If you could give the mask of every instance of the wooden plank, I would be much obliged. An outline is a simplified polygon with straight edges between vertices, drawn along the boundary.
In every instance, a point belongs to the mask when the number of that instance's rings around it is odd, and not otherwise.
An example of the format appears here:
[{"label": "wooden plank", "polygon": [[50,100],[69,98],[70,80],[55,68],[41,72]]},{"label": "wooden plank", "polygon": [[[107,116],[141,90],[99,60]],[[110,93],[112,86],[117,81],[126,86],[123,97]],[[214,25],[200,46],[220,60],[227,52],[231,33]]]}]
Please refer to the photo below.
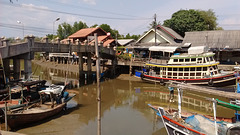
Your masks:
[{"label": "wooden plank", "polygon": [[222,97],[236,99],[240,99],[240,93],[231,92],[216,90],[204,87],[183,83],[173,82],[168,86],[172,87],[181,88],[186,90],[193,91],[197,92],[204,93],[212,95],[220,96]]}]

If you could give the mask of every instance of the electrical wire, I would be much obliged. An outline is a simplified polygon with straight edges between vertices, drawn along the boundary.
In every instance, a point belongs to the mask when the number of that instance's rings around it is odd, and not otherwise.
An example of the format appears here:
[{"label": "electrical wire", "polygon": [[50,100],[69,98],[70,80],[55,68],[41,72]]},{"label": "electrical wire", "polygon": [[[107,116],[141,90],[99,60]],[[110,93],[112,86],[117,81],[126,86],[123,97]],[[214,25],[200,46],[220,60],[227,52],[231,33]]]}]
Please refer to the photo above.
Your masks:
[{"label": "electrical wire", "polygon": [[115,17],[110,17],[98,16],[92,15],[80,14],[67,12],[63,11],[59,11],[45,8],[37,7],[30,6],[17,4],[13,3],[11,4],[4,2],[0,2],[1,3],[5,5],[16,7],[21,8],[27,9],[26,8],[37,10],[40,10],[46,12],[58,13],[62,14],[71,15],[85,17],[93,18],[100,19],[98,18],[104,19],[119,20],[148,20],[153,18],[131,18]]},{"label": "electrical wire", "polygon": [[[133,15],[125,14],[118,13],[114,12],[104,11],[106,10],[101,10],[93,8],[90,8],[78,5],[75,5],[67,3],[63,3],[55,1],[49,0],[48,1],[48,2],[54,4],[55,7],[55,5],[59,5],[61,6],[74,8],[79,9],[83,9],[93,11],[99,13],[99,12],[115,15],[125,16],[132,17],[137,17],[141,18],[141,17]],[[38,1],[43,1],[41,0],[35,0]],[[146,19],[148,19],[147,17]]]}]

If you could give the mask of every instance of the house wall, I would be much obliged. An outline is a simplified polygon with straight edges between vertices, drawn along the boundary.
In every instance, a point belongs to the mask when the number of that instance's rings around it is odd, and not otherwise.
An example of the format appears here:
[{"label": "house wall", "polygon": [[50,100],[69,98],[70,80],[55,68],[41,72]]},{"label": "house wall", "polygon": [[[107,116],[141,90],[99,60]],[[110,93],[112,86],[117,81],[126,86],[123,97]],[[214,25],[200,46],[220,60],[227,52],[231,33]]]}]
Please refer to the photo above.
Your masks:
[{"label": "house wall", "polygon": [[[146,36],[146,37],[142,39],[140,43],[154,43],[155,41],[155,34],[156,33],[152,32],[150,33]],[[160,43],[167,43],[163,38],[157,35],[157,41],[155,42]]]}]

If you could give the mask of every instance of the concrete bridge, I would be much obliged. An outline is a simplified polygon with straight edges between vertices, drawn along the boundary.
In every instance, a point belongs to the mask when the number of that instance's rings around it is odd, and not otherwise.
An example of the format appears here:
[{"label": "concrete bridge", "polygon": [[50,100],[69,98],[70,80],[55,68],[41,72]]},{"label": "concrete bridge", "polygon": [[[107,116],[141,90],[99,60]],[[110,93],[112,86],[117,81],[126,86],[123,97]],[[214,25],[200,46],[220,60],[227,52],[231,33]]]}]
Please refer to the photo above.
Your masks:
[{"label": "concrete bridge", "polygon": [[[9,40],[5,39],[1,41],[3,43],[0,47],[0,53],[3,60],[3,64],[6,76],[9,77],[10,75],[10,61],[12,58],[13,64],[13,71],[14,79],[18,79],[20,76],[20,60],[23,59],[24,61],[24,67],[25,79],[26,79],[32,74],[31,60],[34,59],[34,53],[36,52],[57,53],[68,53],[77,52],[77,53],[79,57],[79,77],[80,81],[83,77],[84,79],[83,68],[83,62],[84,64],[83,56],[87,57],[88,69],[87,69],[89,73],[88,76],[90,80],[92,78],[91,77],[90,73],[92,69],[91,67],[92,59],[95,55],[95,46],[86,45],[82,45],[77,40],[76,44],[72,44],[69,39],[68,44],[62,44],[58,38],[56,42],[50,43],[46,37],[43,42],[37,42],[34,40],[35,36],[27,36],[25,42],[10,44]],[[99,48],[100,57],[103,59],[109,59],[112,61],[112,65],[113,73],[114,75],[114,71],[116,64],[117,66],[117,60],[115,56],[115,51],[111,48],[107,48],[102,46],[102,44],[98,44]]]}]

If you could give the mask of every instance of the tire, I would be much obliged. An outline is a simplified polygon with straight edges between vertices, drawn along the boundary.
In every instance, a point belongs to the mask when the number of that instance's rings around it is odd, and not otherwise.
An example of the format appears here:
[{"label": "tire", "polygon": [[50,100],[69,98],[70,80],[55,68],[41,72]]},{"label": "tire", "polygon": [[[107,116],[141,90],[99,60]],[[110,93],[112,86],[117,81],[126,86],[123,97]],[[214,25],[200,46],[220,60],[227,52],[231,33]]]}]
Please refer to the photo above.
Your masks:
[{"label": "tire", "polygon": [[211,78],[208,83],[208,86],[212,86],[210,87],[214,86],[213,80]]},{"label": "tire", "polygon": [[160,85],[163,86],[166,84],[164,82],[162,78],[160,81]]}]

